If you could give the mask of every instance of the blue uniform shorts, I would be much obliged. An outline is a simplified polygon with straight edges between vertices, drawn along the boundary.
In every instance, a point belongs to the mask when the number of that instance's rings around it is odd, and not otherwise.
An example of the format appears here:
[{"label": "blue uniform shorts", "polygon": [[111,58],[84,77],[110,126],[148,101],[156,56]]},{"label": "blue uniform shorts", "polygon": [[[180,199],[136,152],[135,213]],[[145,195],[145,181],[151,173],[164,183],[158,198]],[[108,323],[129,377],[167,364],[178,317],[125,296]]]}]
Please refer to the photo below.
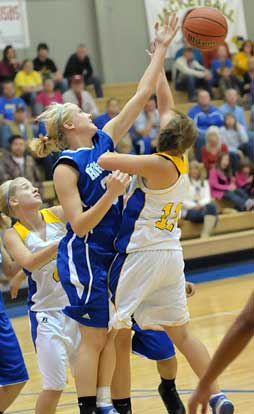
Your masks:
[{"label": "blue uniform shorts", "polygon": [[29,377],[26,368],[20,347],[17,338],[10,322],[5,312],[1,310],[0,315],[0,386],[5,386],[23,382],[27,381]]}]

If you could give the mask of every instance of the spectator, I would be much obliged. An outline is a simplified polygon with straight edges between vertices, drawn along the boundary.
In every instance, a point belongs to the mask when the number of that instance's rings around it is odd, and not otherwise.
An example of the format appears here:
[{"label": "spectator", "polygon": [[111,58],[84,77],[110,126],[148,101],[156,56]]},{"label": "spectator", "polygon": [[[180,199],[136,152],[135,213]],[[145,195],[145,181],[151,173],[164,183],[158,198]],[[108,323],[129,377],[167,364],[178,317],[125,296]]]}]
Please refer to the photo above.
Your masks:
[{"label": "spectator", "polygon": [[91,114],[93,118],[97,117],[99,112],[97,107],[90,93],[84,90],[84,81],[82,76],[80,75],[74,75],[71,80],[70,87],[70,89],[66,91],[63,95],[63,101],[64,103],[68,102],[73,103],[79,106],[84,112],[89,113]]},{"label": "spectator", "polygon": [[129,134],[126,134],[121,140],[117,146],[116,149],[117,152],[125,154],[133,154],[134,152],[134,151],[131,138],[130,138]]},{"label": "spectator", "polygon": [[65,92],[68,88],[67,81],[63,78],[62,74],[58,69],[54,61],[50,58],[49,57],[49,48],[47,44],[45,43],[40,43],[37,47],[37,57],[33,60],[34,68],[36,71],[40,72],[43,79],[45,79],[51,77],[54,81],[55,88],[61,90],[61,92]]},{"label": "spectator", "polygon": [[232,174],[230,164],[230,159],[229,154],[220,153],[215,167],[211,170],[209,178],[210,185],[212,198],[219,200],[224,200],[231,201],[236,209],[240,211],[244,211],[253,209],[254,202],[248,196],[244,190],[236,187],[235,180]]},{"label": "spectator", "polygon": [[[210,50],[202,50],[202,57],[204,66],[208,69],[210,69],[212,64],[212,61],[219,56],[217,56],[217,47],[216,49]],[[228,44],[225,41],[223,44],[225,47],[227,51],[227,57],[231,58],[230,57],[230,53]]]},{"label": "spectator", "polygon": [[220,134],[222,142],[227,145],[230,154],[232,170],[233,170],[234,174],[239,164],[240,157],[243,157],[243,153],[250,157],[252,160],[253,156],[253,150],[250,145],[248,136],[243,126],[239,123],[237,121],[233,113],[226,113],[224,119],[224,126],[220,128]]},{"label": "spectator", "polygon": [[233,89],[230,89],[226,91],[225,96],[225,103],[220,107],[220,111],[225,115],[227,113],[232,113],[235,117],[237,121],[238,122],[246,129],[246,123],[243,108],[237,104],[239,96],[237,90]]},{"label": "spectator", "polygon": [[158,111],[156,107],[155,97],[150,97],[143,110],[139,115],[130,131],[134,147],[137,154],[150,154],[157,145],[157,139],[159,134],[160,128],[160,120]]},{"label": "spectator", "polygon": [[37,92],[41,91],[42,87],[42,79],[40,73],[33,69],[33,62],[28,59],[23,62],[21,69],[17,74],[15,78],[16,94],[17,96],[21,96],[27,104],[31,106],[33,115],[35,112],[35,100]]},{"label": "spectator", "polygon": [[[178,58],[183,56],[184,54],[185,49],[190,47],[188,44],[187,40],[184,37],[183,40],[183,44],[185,44],[181,48],[177,50],[174,60],[176,61]],[[194,60],[199,62],[199,64],[203,66],[203,62],[202,55],[200,49],[196,48],[192,48],[193,53],[194,57]]]},{"label": "spectator", "polygon": [[254,196],[254,183],[253,166],[250,160],[246,157],[240,161],[238,169],[235,175],[237,188],[240,188],[244,190],[252,199]]},{"label": "spectator", "polygon": [[54,102],[61,103],[63,102],[63,98],[61,93],[58,91],[54,91],[54,83],[53,79],[49,78],[45,78],[43,82],[43,89],[36,97],[36,115],[38,115],[46,109],[50,104]]},{"label": "spectator", "polygon": [[106,107],[106,112],[96,117],[95,121],[94,122],[96,126],[100,129],[103,129],[104,125],[116,116],[117,116],[120,111],[119,104],[118,100],[114,98],[110,98],[107,102]]},{"label": "spectator", "polygon": [[175,67],[176,75],[175,86],[177,90],[187,90],[189,100],[192,101],[196,100],[196,94],[197,88],[201,87],[204,89],[210,90],[210,86],[209,82],[211,79],[211,73],[202,66],[199,62],[195,60],[192,48],[188,47],[184,49],[184,54],[175,61]]},{"label": "spectator", "polygon": [[217,161],[219,155],[223,152],[223,153],[227,153],[228,149],[226,145],[221,143],[221,140],[219,132],[220,132],[219,128],[215,126],[212,126],[207,129],[206,134],[206,142],[205,146],[202,147],[201,152],[201,159],[207,171],[209,172],[213,166],[214,166]]},{"label": "spectator", "polygon": [[248,132],[247,130],[248,134],[248,135],[252,143],[254,140],[254,105],[252,105],[250,113],[249,121]]},{"label": "spectator", "polygon": [[204,90],[200,90],[198,93],[198,104],[193,106],[189,111],[188,116],[193,119],[198,129],[199,133],[198,139],[195,146],[196,156],[199,161],[201,158],[201,149],[205,144],[205,134],[207,129],[211,126],[215,126],[219,127],[224,124],[224,120],[222,112],[216,107],[211,104],[211,100],[210,96],[208,92]]},{"label": "spectator", "polygon": [[218,47],[217,55],[218,57],[212,61],[211,69],[213,77],[212,82],[213,86],[219,87],[221,96],[224,98],[225,92],[227,89],[238,88],[239,84],[238,80],[233,74],[233,66],[231,60],[228,56],[227,50],[224,44]]},{"label": "spectator", "polygon": [[23,99],[15,96],[14,87],[14,85],[12,81],[5,81],[3,84],[3,93],[1,98],[0,96],[0,120],[1,122],[10,121],[14,119],[14,114],[17,105],[22,105],[26,110],[26,105]]},{"label": "spectator", "polygon": [[64,73],[64,78],[70,79],[74,75],[83,75],[85,84],[88,85],[92,84],[94,86],[97,97],[102,97],[103,93],[100,79],[94,75],[92,66],[88,54],[88,50],[84,44],[80,44],[77,48],[75,53],[71,55],[66,65]]},{"label": "spectator", "polygon": [[32,156],[26,154],[26,147],[25,140],[19,135],[13,135],[10,139],[10,153],[1,160],[3,171],[5,173],[0,176],[1,183],[7,180],[13,179],[17,177],[21,176],[26,178],[35,184],[39,182],[41,178],[41,175],[38,169]]},{"label": "spectator", "polygon": [[14,80],[16,74],[19,69],[20,65],[17,61],[16,57],[16,53],[14,49],[11,45],[7,45],[3,51],[3,59],[0,63],[0,82],[8,81],[10,80]]},{"label": "spectator", "polygon": [[234,55],[233,59],[233,63],[236,76],[241,80],[244,73],[248,71],[250,57],[252,59],[254,50],[253,43],[251,40],[247,40],[245,41],[244,41],[242,46],[239,52]]},{"label": "spectator", "polygon": [[18,135],[22,137],[25,141],[29,141],[35,136],[34,134],[34,130],[31,124],[29,123],[27,114],[25,106],[22,104],[17,104],[16,107],[14,114],[14,118],[13,120],[8,122],[3,128],[3,147],[6,148],[8,147],[9,141],[10,136],[14,135]]},{"label": "spectator", "polygon": [[189,174],[190,184],[189,189],[186,200],[183,204],[183,209],[182,211],[184,219],[196,223],[203,223],[203,227],[201,233],[201,238],[208,237],[210,236],[217,222],[217,210],[216,205],[212,203],[209,184],[207,180],[205,179],[203,171],[203,165],[194,160],[190,163]]},{"label": "spectator", "polygon": [[254,102],[254,58],[250,58],[249,60],[249,64],[248,71],[244,73],[243,77],[242,90],[243,99],[246,109],[250,109]]}]

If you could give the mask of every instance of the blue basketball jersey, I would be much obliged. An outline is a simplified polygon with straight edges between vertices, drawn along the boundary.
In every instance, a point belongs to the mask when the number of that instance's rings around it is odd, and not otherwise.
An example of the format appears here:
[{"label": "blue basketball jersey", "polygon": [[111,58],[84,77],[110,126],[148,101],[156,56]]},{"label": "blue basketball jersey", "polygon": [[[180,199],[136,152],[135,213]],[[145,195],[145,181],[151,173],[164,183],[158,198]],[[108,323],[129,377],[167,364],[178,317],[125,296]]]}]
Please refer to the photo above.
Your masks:
[{"label": "blue basketball jersey", "polygon": [[[62,152],[55,166],[61,163],[66,163],[71,165],[79,171],[78,187],[84,210],[88,209],[95,205],[104,194],[106,190],[106,181],[110,172],[102,169],[97,163],[100,156],[107,151],[114,152],[114,145],[110,136],[98,129],[93,138],[93,146],[90,148],[81,148],[75,151],[70,150],[66,150]],[[96,245],[106,250],[112,250],[114,240],[116,237],[120,224],[123,205],[122,197],[118,197],[115,201],[111,208],[100,222],[86,237],[86,243]],[[67,224],[68,238],[73,234],[70,224]]]},{"label": "blue basketball jersey", "polygon": [[[2,294],[0,290],[0,313],[4,311],[4,307]],[[2,270],[2,255],[0,251],[0,273]]]}]

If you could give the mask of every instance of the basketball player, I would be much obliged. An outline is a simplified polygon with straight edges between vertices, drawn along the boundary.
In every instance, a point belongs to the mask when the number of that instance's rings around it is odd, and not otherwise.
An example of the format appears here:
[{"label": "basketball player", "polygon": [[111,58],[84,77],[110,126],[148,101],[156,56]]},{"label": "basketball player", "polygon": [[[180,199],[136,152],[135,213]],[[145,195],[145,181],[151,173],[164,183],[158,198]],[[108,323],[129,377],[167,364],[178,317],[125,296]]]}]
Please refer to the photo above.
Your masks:
[{"label": "basketball player", "polygon": [[[15,400],[28,380],[28,375],[24,361],[19,344],[11,324],[5,312],[2,295],[0,291],[0,414],[4,413]],[[0,270],[8,277],[13,277],[19,268],[13,263],[0,240]],[[2,213],[0,213],[0,227],[2,230],[5,226],[6,221]]]},{"label": "basketball player", "polygon": [[178,20],[175,15],[171,19],[167,19],[163,29],[158,35],[158,45],[153,60],[148,67],[139,83],[136,94],[126,105],[119,115],[106,124],[102,131],[98,130],[91,120],[91,116],[83,112],[74,104],[52,105],[37,118],[45,122],[49,137],[33,141],[33,149],[39,155],[43,156],[63,146],[69,148],[62,153],[55,168],[54,179],[57,194],[69,224],[67,226],[67,235],[60,242],[58,256],[58,271],[63,286],[69,297],[70,304],[63,312],[80,323],[81,343],[76,363],[75,376],[80,414],[90,414],[95,412],[97,407],[100,413],[107,414],[114,411],[111,400],[110,388],[114,367],[114,346],[113,335],[107,335],[108,325],[108,306],[107,273],[115,254],[114,241],[118,231],[122,212],[121,197],[129,183],[129,177],[119,172],[112,175],[98,166],[97,161],[102,154],[108,151],[114,151],[114,147],[134,122],[155,87],[169,45],[176,33]]},{"label": "basketball player", "polygon": [[[187,116],[173,111],[174,104],[164,71],[160,77],[157,87],[158,108],[160,114],[161,130],[158,140],[158,153],[152,155],[140,156],[109,153],[102,155],[98,162],[103,169],[114,170],[119,169],[123,172],[136,175],[124,211],[120,231],[116,243],[116,247],[119,253],[114,260],[110,272],[110,288],[112,295],[110,326],[119,329],[131,327],[132,323],[132,314],[141,329],[149,329],[159,327],[163,327],[179,350],[184,354],[197,376],[201,377],[204,373],[210,360],[207,350],[201,342],[190,333],[188,328],[189,314],[186,306],[184,264],[180,239],[180,231],[177,226],[178,220],[185,195],[188,190],[188,168],[186,151],[194,144],[197,137],[197,131],[194,124]],[[213,394],[210,403],[214,414],[232,414],[234,409],[232,403],[219,390],[218,385],[214,383],[212,387]]]},{"label": "basketball player", "polygon": [[58,206],[41,210],[42,201],[38,190],[26,179],[21,177],[3,183],[0,187],[0,210],[7,216],[17,220],[13,227],[5,231],[4,239],[7,249],[17,264],[24,269],[28,277],[28,301],[31,332],[37,356],[39,368],[42,376],[43,389],[36,403],[36,414],[54,414],[59,400],[66,383],[66,371],[68,359],[73,367],[80,341],[80,337],[77,323],[66,316],[62,310],[69,302],[59,280],[56,268],[56,257],[59,240],[64,236],[65,232],[64,218],[62,208]]},{"label": "basketball player", "polygon": [[250,341],[254,333],[254,293],[252,293],[245,307],[229,329],[217,350],[200,382],[189,403],[189,414],[197,414],[198,406],[201,405],[201,413],[204,414],[207,412],[207,405],[212,393],[212,384],[233,360],[237,357]]},{"label": "basketball player", "polygon": [[[165,332],[161,331],[145,330],[140,329],[135,322],[132,327],[134,334],[131,340],[131,331],[127,329],[120,330],[116,338],[116,365],[111,388],[114,407],[121,414],[129,414],[132,412],[131,407],[131,389],[130,366],[130,353],[131,347],[133,353],[157,362],[157,369],[161,379],[158,390],[164,404],[169,414],[185,414],[185,409],[180,397],[176,390],[175,381],[177,370],[177,363],[174,346],[172,342]],[[195,288],[192,283],[186,282],[186,293],[187,297],[195,295]]]}]

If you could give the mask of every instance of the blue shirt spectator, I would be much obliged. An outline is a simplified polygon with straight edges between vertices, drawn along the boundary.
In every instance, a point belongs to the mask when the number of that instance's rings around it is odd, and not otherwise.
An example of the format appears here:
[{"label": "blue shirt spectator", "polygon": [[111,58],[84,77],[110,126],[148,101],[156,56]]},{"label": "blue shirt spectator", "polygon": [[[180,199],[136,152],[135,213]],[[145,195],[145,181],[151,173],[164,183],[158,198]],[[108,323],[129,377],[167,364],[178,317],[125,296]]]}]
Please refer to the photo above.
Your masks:
[{"label": "blue shirt spectator", "polygon": [[22,105],[24,107],[25,111],[27,107],[25,103],[22,98],[16,97],[15,98],[14,91],[14,87],[13,82],[9,81],[3,84],[3,94],[1,98],[0,96],[0,113],[2,120],[12,121],[14,118],[14,113],[18,104],[20,106]]},{"label": "blue shirt spectator", "polygon": [[214,59],[212,63],[211,70],[213,75],[213,79],[214,81],[218,81],[220,77],[218,73],[218,70],[222,68],[227,68],[231,70],[233,68],[231,60],[229,58],[225,58],[224,62],[218,59]]},{"label": "blue shirt spectator", "polygon": [[230,113],[234,114],[235,117],[237,121],[238,122],[247,130],[243,107],[237,105],[238,99],[238,94],[237,90],[233,89],[228,89],[225,94],[225,102],[220,108],[220,109],[223,114]]},{"label": "blue shirt spectator", "polygon": [[207,91],[201,90],[198,94],[198,104],[193,106],[188,112],[188,116],[193,119],[197,127],[200,132],[204,132],[211,126],[215,126],[220,127],[224,125],[224,118],[222,112],[215,106],[211,105],[210,100],[210,96]]},{"label": "blue shirt spectator", "polygon": [[120,110],[118,99],[112,98],[108,100],[106,106],[106,112],[96,117],[94,123],[97,127],[99,129],[103,129],[104,126],[113,118],[119,114]]}]

